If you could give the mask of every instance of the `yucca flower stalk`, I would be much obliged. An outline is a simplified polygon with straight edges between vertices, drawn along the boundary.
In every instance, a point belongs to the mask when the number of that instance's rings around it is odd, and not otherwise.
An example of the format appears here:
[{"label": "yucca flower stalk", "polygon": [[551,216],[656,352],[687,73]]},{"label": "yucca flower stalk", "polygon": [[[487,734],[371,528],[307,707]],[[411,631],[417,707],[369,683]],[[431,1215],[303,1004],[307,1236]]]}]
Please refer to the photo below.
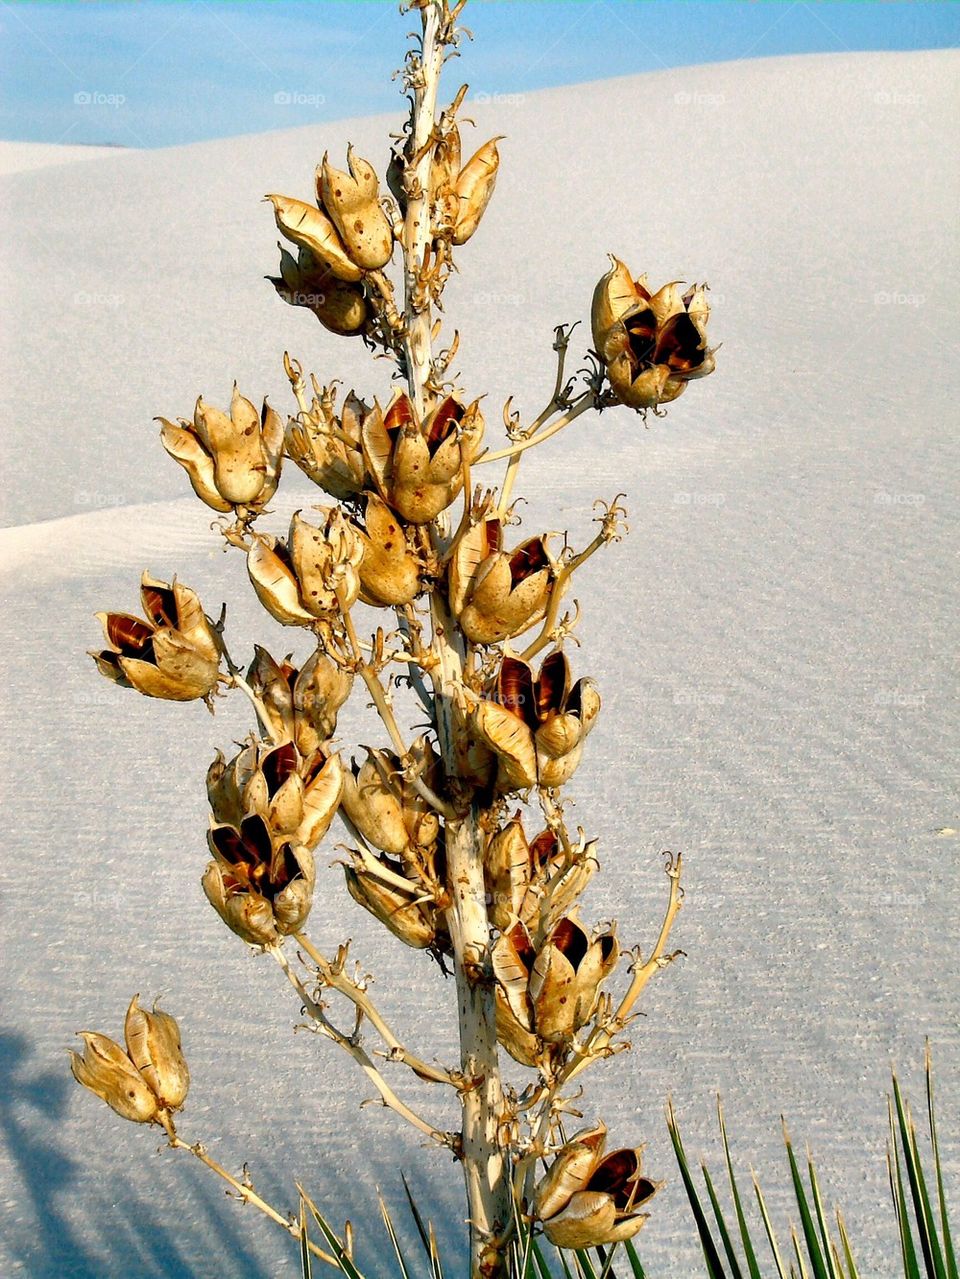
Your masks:
[{"label": "yucca flower stalk", "polygon": [[[523,456],[587,413],[619,406],[654,412],[712,369],[704,288],[650,290],[619,261],[598,284],[591,311],[596,346],[575,376],[565,373],[573,326],[556,326],[554,388],[545,409],[528,425],[506,404],[507,447],[485,451],[482,395],[455,382],[458,335],[441,345],[440,300],[459,251],[478,231],[493,194],[500,158],[495,138],[462,164],[459,113],[466,85],[443,110],[437,104],[441,68],[461,39],[458,21],[466,0],[413,0],[420,24],[401,71],[410,109],[384,178],[350,147],[345,171],[322,158],[312,199],[270,193],[276,225],[288,242],[275,283],[280,299],[313,312],[326,332],[354,336],[394,364],[400,388],[371,384],[337,402],[336,384],[322,385],[288,352],[282,362],[297,407],[285,425],[266,398],[261,411],[235,390],[229,415],[198,398],[192,419],[162,420],[161,444],[186,471],[197,497],[218,512],[225,543],[243,551],[255,598],[307,653],[279,658],[258,645],[246,673],[230,656],[221,621],[211,622],[194,593],[143,578],[148,622],[105,613],[112,652],[94,654],[102,673],[157,699],[216,701],[216,694],[240,690],[252,703],[255,730],[230,761],[219,752],[206,777],[211,810],[203,888],[217,915],[242,941],[276,960],[315,1030],[353,1058],[386,1106],[462,1164],[473,1279],[505,1276],[519,1254],[536,1259],[537,1236],[582,1251],[627,1242],[641,1227],[659,1183],[641,1171],[639,1133],[609,1141],[599,1116],[569,1140],[563,1126],[574,1105],[573,1082],[594,1063],[626,1048],[623,1033],[649,980],[674,958],[669,936],[681,902],[681,857],[667,854],[667,904],[659,935],[650,949],[626,948],[615,926],[584,920],[578,900],[597,867],[597,839],[567,828],[565,795],[601,716],[601,695],[572,640],[581,609],[562,610],[572,577],[591,556],[626,532],[620,495],[598,503],[597,534],[579,553],[541,529],[519,540],[504,531],[519,522],[512,497]],[[457,1064],[433,1065],[383,1019],[342,944],[335,956],[323,955],[306,932],[324,838],[336,814],[348,834],[344,920],[358,904],[396,940],[429,953],[455,980],[461,1052]],[[144,1095],[141,1122],[161,1123],[173,1147],[190,1151],[316,1255],[331,1258],[308,1239],[306,1212],[285,1216],[176,1132],[172,1110]],[[351,764],[333,744],[338,712],[350,695],[370,698],[382,722],[383,737]],[[279,529],[265,527],[287,457],[322,491],[325,500]],[[445,1091],[443,1118],[419,1113],[405,1101],[398,1069],[403,1067]],[[390,689],[398,670],[416,692],[424,731],[415,737],[398,722]],[[503,1086],[501,1049],[531,1072],[522,1092]],[[499,486],[476,485],[481,466],[505,464]],[[377,610],[375,630],[365,631],[362,608]],[[364,1047],[361,1025],[379,1040],[379,1050]],[[347,1246],[323,1230],[337,1260]],[[617,967],[630,976],[613,997]]]}]

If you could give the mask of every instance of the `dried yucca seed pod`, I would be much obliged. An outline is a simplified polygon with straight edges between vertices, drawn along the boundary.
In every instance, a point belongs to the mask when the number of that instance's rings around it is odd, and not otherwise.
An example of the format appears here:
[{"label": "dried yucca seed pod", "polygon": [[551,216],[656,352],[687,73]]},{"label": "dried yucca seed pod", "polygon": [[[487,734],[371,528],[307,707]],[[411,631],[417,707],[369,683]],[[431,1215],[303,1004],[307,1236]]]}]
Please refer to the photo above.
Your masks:
[{"label": "dried yucca seed pod", "polygon": [[477,400],[466,406],[453,394],[439,401],[421,423],[407,394],[399,390],[384,412],[377,403],[364,420],[361,434],[365,461],[380,496],[405,520],[414,524],[429,523],[453,502],[462,488],[464,459],[470,464],[476,459],[482,443],[484,424]]},{"label": "dried yucca seed pod", "polygon": [[371,409],[351,391],[346,397],[339,417],[334,413],[335,387],[324,388],[322,397],[315,397],[308,416],[289,420],[285,434],[286,453],[313,482],[341,501],[355,497],[365,486],[367,478],[360,436],[361,422]]},{"label": "dried yucca seed pod", "polygon": [[107,1036],[92,1032],[78,1032],[84,1043],[84,1053],[71,1052],[71,1068],[75,1078],[125,1119],[141,1123],[160,1121],[161,1115],[181,1109],[189,1089],[189,1071],[182,1053],[179,1027],[173,1017],[154,1008],[150,1014],[139,1008],[137,995],[128,1008],[125,1024],[126,1052]]},{"label": "dried yucca seed pod", "polygon": [[[400,758],[392,752],[368,749],[368,755],[363,764],[345,772],[342,802],[345,812],[367,842],[384,852],[399,856],[407,863],[422,865],[422,859],[414,850],[431,850],[436,843],[439,832],[439,817],[404,775]],[[435,784],[439,781],[439,758],[424,737],[419,737],[410,746],[410,762],[428,782]]]},{"label": "dried yucca seed pod", "polygon": [[183,1106],[189,1089],[190,1079],[188,1067],[182,1052],[179,1026],[172,1016],[159,1010],[155,1004],[151,1013],[141,1009],[138,1002],[138,996],[134,996],[125,1018],[125,1038],[129,1057],[165,1109],[176,1110]]},{"label": "dried yucca seed pod", "polygon": [[475,232],[493,194],[499,165],[499,156],[496,143],[502,139],[501,134],[484,144],[460,171],[455,184],[455,192],[458,203],[452,235],[453,244],[459,246],[467,242]]},{"label": "dried yucca seed pod", "polygon": [[71,1070],[76,1080],[105,1102],[120,1116],[133,1122],[149,1123],[157,1120],[161,1107],[155,1094],[119,1045],[104,1035],[92,1032],[78,1032],[84,1043],[83,1054],[71,1052]]},{"label": "dried yucca seed pod", "polygon": [[358,335],[364,331],[371,316],[371,310],[362,283],[348,283],[340,279],[306,247],[300,245],[296,258],[281,245],[280,276],[268,278],[283,301],[290,305],[303,307],[311,311],[327,330],[342,336]]},{"label": "dried yucca seed pod", "polygon": [[449,596],[451,609],[468,638],[476,644],[495,644],[517,636],[542,619],[546,613],[557,571],[544,537],[530,538],[510,553],[502,550],[503,526],[499,518],[480,520],[463,534],[455,547],[449,570]]},{"label": "dried yucca seed pod", "polygon": [[261,731],[275,742],[293,741],[301,755],[310,756],[336,732],[338,712],[349,696],[353,683],[353,674],[338,667],[321,649],[315,650],[300,670],[292,666],[288,658],[278,664],[265,649],[255,645],[255,656],[246,678],[264,712],[258,714]]},{"label": "dried yucca seed pod", "polygon": [[621,403],[642,410],[675,400],[685,389],[687,382],[708,375],[715,367],[714,355],[707,344],[706,326],[709,314],[704,286],[695,285],[683,294],[674,281],[651,294],[645,275],[634,281],[627,267],[618,259],[612,257],[613,267],[596,285],[592,306],[592,326],[595,349],[605,365],[610,384]]},{"label": "dried yucca seed pod", "polygon": [[147,696],[176,701],[186,701],[209,697],[217,685],[221,652],[217,637],[194,591],[174,580],[172,585],[153,579],[144,572],[141,583],[141,598],[146,619],[126,614],[103,612],[96,615],[101,622],[109,648],[89,653],[102,674],[123,687],[130,687]]},{"label": "dried yucca seed pod", "polygon": [[642,1176],[642,1148],[621,1149],[604,1156],[606,1132],[602,1125],[576,1134],[561,1150],[537,1189],[535,1199],[535,1214],[542,1221],[547,1238],[558,1248],[577,1249],[611,1245],[633,1237],[648,1219],[648,1214],[639,1211],[662,1185]]},{"label": "dried yucca seed pod", "polygon": [[249,943],[263,946],[277,943],[282,936],[299,930],[310,912],[315,882],[315,863],[311,850],[273,835],[267,822],[258,811],[243,818],[238,828],[230,824],[212,825],[208,833],[208,843],[216,861],[209,864],[202,880],[204,892],[227,926]]},{"label": "dried yucca seed pod", "polygon": [[286,625],[311,625],[314,621],[340,609],[351,607],[360,594],[360,579],[357,571],[364,549],[355,530],[337,508],[317,508],[325,518],[322,528],[309,524],[295,512],[286,544],[267,536],[255,536],[247,557],[248,572],[255,591],[265,609],[277,620]]},{"label": "dried yucca seed pod", "polygon": [[386,881],[366,868],[344,866],[346,881],[351,897],[376,917],[401,941],[415,949],[424,949],[436,943],[437,935],[433,908],[413,884],[406,890]]},{"label": "dried yucca seed pod", "polygon": [[410,545],[401,522],[391,509],[376,494],[368,494],[365,506],[363,524],[354,524],[364,549],[359,569],[361,586],[360,599],[366,604],[377,607],[396,607],[412,602],[421,591],[420,560]]},{"label": "dried yucca seed pod", "polygon": [[393,246],[392,228],[379,202],[379,182],[373,166],[359,156],[348,145],[347,154],[349,173],[334,169],[325,155],[317,173],[318,195],[324,209],[329,214],[352,261],[365,270],[376,270],[385,266],[392,256]]},{"label": "dried yucca seed pod", "polygon": [[510,931],[518,922],[522,923],[534,945],[538,945],[581,895],[597,866],[594,840],[567,854],[554,831],[544,830],[528,843],[519,811],[489,838],[484,852],[484,870],[488,896],[488,912],[492,925],[502,931]]},{"label": "dried yucca seed pod", "polygon": [[612,931],[601,932],[591,940],[573,914],[562,918],[538,946],[520,922],[500,934],[490,951],[497,987],[497,1038],[515,1059],[526,1065],[542,1064],[549,1056],[552,1044],[566,1044],[591,1019],[597,1007],[599,986],[613,970],[619,957],[619,947]]},{"label": "dried yucca seed pod", "polygon": [[168,454],[183,467],[197,496],[214,510],[225,512],[240,506],[258,514],[275,494],[280,475],[283,447],[283,424],[278,414],[265,401],[259,414],[252,402],[240,394],[235,383],[229,415],[198,398],[192,424],[181,418],[178,426],[161,417],[161,441]]},{"label": "dried yucca seed pod", "polygon": [[228,824],[239,830],[244,818],[255,813],[263,818],[274,841],[283,840],[313,850],[327,832],[339,807],[344,783],[344,771],[338,754],[327,755],[321,749],[304,758],[291,740],[277,746],[255,741],[227,763],[219,751],[207,773],[207,791],[215,822]]},{"label": "dried yucca seed pod", "polygon": [[349,256],[333,222],[323,211],[302,201],[277,194],[269,194],[264,198],[272,202],[277,227],[286,238],[300,247],[306,248],[339,279],[353,284],[362,278],[362,270]]},{"label": "dried yucca seed pod", "polygon": [[544,660],[536,680],[528,663],[506,656],[502,661],[491,697],[475,703],[469,719],[473,733],[498,757],[498,786],[501,791],[524,790],[536,784],[553,789],[565,783],[574,772],[581,755],[583,742],[595,723],[601,702],[590,680],[582,679],[571,687],[569,667],[565,655],[557,649]]}]

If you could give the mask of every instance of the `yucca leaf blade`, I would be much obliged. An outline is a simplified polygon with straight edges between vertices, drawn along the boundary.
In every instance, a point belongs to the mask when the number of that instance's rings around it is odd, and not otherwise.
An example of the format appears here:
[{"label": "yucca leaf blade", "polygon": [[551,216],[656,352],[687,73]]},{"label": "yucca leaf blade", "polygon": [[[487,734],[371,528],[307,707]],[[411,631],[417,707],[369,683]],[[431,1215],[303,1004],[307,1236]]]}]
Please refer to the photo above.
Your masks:
[{"label": "yucca leaf blade", "polygon": [[711,1234],[705,1214],[692,1178],[680,1135],[672,1102],[669,1101],[667,1111],[667,1126],[687,1196],[697,1227],[707,1267],[709,1279],[726,1279],[722,1262]]}]

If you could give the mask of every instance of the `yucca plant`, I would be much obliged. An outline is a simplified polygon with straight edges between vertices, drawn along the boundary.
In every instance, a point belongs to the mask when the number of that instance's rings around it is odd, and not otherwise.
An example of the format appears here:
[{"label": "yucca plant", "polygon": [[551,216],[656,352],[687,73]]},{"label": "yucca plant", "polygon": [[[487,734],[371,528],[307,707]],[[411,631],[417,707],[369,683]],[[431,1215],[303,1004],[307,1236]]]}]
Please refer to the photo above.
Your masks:
[{"label": "yucca plant", "polygon": [[[161,442],[218,521],[225,544],[244,554],[250,583],[266,614],[310,643],[295,662],[257,646],[248,667],[236,664],[226,643],[224,610],[216,622],[184,583],[142,577],[143,616],[103,612],[106,646],[92,654],[104,677],[153,698],[215,706],[218,695],[235,691],[250,700],[255,728],[230,761],[218,753],[205,779],[211,812],[203,890],[220,919],[249,946],[276,961],[312,1027],[353,1059],[382,1102],[464,1170],[472,1279],[547,1272],[539,1239],[571,1252],[580,1274],[610,1273],[609,1249],[637,1234],[658,1184],[643,1174],[638,1142],[610,1151],[600,1121],[566,1138],[575,1082],[588,1067],[626,1047],[623,1034],[649,981],[675,956],[668,943],[681,900],[681,857],[666,855],[667,901],[660,933],[650,949],[624,951],[614,924],[591,928],[580,919],[578,901],[598,866],[595,839],[568,827],[565,797],[601,708],[593,680],[574,677],[569,652],[580,612],[563,606],[573,576],[594,553],[620,539],[625,528],[620,496],[599,505],[597,534],[578,552],[544,532],[514,543],[515,487],[521,459],[588,411],[622,406],[655,414],[713,368],[705,286],[649,288],[617,258],[595,288],[591,311],[593,347],[572,377],[565,366],[574,326],[555,328],[553,389],[544,410],[528,424],[505,404],[506,447],[485,450],[481,397],[462,395],[451,372],[460,335],[441,345],[441,297],[460,250],[475,234],[493,193],[499,162],[496,137],[463,162],[458,114],[467,86],[438,110],[440,68],[459,47],[464,0],[412,0],[420,22],[401,73],[410,108],[386,171],[387,196],[374,166],[348,147],[346,171],[322,157],[313,201],[269,194],[276,225],[296,253],[283,249],[275,288],[285,302],[313,314],[328,333],[359,339],[394,366],[392,394],[338,396],[285,353],[283,363],[297,409],[287,421],[264,399],[262,410],[236,389],[227,412],[198,398],[191,418],[162,419]],[[400,943],[422,951],[455,976],[461,1058],[440,1066],[383,1017],[345,944],[324,954],[305,931],[317,880],[317,850],[338,816],[349,839],[344,912],[352,899]],[[177,1131],[189,1080],[175,1020],[134,1000],[126,1018],[126,1048],[90,1031],[72,1062],[76,1078],[127,1119],[162,1126],[172,1147],[189,1152],[299,1240],[302,1252],[356,1274],[349,1236],[339,1240],[304,1194],[299,1213],[282,1213]],[[292,463],[328,497],[311,518],[295,512],[287,533],[262,531],[285,467]],[[335,740],[338,712],[354,693],[373,702],[385,740],[346,764]],[[402,1071],[435,1085],[450,1108],[426,1115],[404,1098]],[[412,689],[420,735],[402,727],[394,697],[398,677]],[[522,1090],[504,1086],[500,1050],[530,1073]],[[506,468],[496,488],[475,487],[480,468],[499,462]],[[609,987],[618,964],[630,974],[618,998]],[[399,281],[388,273],[399,250]]]},{"label": "yucca plant", "polygon": [[[722,1108],[718,1099],[717,1118],[723,1153],[730,1208],[724,1209],[717,1186],[704,1161],[700,1166],[704,1189],[700,1190],[687,1157],[672,1102],[668,1107],[668,1128],[703,1252],[707,1279],[763,1279],[774,1272],[779,1279],[860,1279],[853,1248],[841,1210],[826,1212],[812,1154],[802,1170],[784,1124],[784,1144],[799,1226],[790,1224],[789,1243],[780,1244],[757,1176],[750,1174],[753,1197],[744,1196],[735,1172]],[[896,1073],[892,1077],[892,1092],[888,1099],[889,1137],[887,1156],[889,1179],[905,1279],[959,1279],[950,1228],[934,1108],[932,1061],[928,1044],[925,1056],[926,1099],[929,1145],[926,1167],[908,1104],[904,1100]],[[762,1229],[750,1224],[750,1198],[754,1198]],[[927,1188],[932,1164],[933,1196]]]}]

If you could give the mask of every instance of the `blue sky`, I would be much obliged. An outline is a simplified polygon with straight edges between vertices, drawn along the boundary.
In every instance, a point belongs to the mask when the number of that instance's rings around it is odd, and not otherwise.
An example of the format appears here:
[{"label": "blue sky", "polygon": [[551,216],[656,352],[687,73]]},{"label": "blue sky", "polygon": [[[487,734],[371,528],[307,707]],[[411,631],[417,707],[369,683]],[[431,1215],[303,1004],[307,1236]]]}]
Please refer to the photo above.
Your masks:
[{"label": "blue sky", "polygon": [[[389,77],[398,64],[412,17],[400,15],[393,0],[129,0],[125,3],[0,0],[0,138],[21,140],[159,147],[399,108],[398,88]],[[915,0],[909,3],[854,0],[469,0],[463,19],[477,39],[464,47],[463,74],[474,93],[507,93],[686,64],[805,52],[931,48],[960,44],[960,5],[952,0]]]}]

